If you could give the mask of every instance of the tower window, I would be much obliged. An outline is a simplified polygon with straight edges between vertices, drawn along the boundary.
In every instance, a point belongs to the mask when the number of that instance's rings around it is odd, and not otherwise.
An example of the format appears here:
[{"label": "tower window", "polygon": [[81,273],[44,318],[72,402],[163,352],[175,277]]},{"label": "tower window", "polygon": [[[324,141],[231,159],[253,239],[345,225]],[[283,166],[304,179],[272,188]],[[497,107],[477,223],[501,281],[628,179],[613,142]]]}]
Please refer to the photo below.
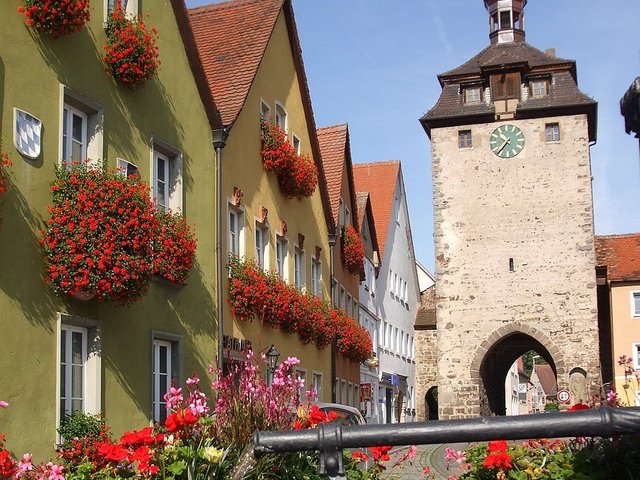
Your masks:
[{"label": "tower window", "polygon": [[479,86],[475,87],[470,87],[464,88],[464,103],[477,103],[481,102],[481,90]]},{"label": "tower window", "polygon": [[548,82],[545,78],[541,80],[532,80],[530,83],[530,89],[532,97],[540,97],[548,95]]},{"label": "tower window", "polygon": [[559,123],[551,123],[550,124],[546,124],[546,142],[556,142],[560,141]]},{"label": "tower window", "polygon": [[462,130],[458,132],[459,148],[471,148],[472,146],[472,137],[471,130]]},{"label": "tower window", "polygon": [[511,11],[507,10],[508,11],[501,11],[500,14],[500,28],[502,29],[506,29],[511,28]]},{"label": "tower window", "polygon": [[514,260],[513,258],[509,258],[509,271],[514,272],[515,270],[514,264]]}]

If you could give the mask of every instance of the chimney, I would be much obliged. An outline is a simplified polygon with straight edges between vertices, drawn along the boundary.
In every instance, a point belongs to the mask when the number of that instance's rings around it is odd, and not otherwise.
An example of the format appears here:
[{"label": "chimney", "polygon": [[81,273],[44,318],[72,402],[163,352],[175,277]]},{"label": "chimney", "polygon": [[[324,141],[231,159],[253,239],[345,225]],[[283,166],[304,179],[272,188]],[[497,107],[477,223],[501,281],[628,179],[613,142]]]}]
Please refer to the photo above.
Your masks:
[{"label": "chimney", "polygon": [[556,56],[556,49],[554,48],[549,48],[545,50],[545,55],[549,56],[547,57],[555,58]]}]

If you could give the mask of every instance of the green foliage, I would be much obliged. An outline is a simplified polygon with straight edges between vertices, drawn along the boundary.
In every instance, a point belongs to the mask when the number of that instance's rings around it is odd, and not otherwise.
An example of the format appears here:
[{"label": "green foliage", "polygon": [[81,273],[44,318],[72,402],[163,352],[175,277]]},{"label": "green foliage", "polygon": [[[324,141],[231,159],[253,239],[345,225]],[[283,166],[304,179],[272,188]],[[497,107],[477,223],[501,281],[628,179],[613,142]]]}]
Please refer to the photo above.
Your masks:
[{"label": "green foliage", "polygon": [[93,415],[85,413],[81,411],[75,411],[72,416],[66,414],[57,430],[63,440],[63,445],[68,446],[72,440],[76,439],[91,438],[98,438],[105,430],[105,423],[100,415]]}]

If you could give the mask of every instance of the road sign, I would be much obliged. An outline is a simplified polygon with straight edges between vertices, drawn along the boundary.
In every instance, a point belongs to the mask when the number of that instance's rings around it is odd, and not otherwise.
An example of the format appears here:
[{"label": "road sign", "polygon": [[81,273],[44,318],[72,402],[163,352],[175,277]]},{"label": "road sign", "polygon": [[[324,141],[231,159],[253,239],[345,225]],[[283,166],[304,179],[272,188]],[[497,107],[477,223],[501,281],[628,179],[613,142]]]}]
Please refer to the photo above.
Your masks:
[{"label": "road sign", "polygon": [[557,398],[560,403],[564,403],[566,404],[570,402],[570,394],[568,390],[566,389],[560,389],[557,393]]}]

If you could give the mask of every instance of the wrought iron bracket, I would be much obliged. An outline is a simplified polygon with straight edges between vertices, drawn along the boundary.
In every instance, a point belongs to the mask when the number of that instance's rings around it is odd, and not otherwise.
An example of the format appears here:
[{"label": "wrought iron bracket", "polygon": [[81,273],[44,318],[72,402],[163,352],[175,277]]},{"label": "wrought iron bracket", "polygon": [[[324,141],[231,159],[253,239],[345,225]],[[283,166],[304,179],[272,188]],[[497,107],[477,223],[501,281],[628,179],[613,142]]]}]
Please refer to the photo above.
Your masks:
[{"label": "wrought iron bracket", "polygon": [[319,474],[323,475],[327,475],[332,479],[345,479],[342,448],[342,425],[338,422],[330,422],[332,423],[320,424],[318,427],[318,448],[320,456]]}]

